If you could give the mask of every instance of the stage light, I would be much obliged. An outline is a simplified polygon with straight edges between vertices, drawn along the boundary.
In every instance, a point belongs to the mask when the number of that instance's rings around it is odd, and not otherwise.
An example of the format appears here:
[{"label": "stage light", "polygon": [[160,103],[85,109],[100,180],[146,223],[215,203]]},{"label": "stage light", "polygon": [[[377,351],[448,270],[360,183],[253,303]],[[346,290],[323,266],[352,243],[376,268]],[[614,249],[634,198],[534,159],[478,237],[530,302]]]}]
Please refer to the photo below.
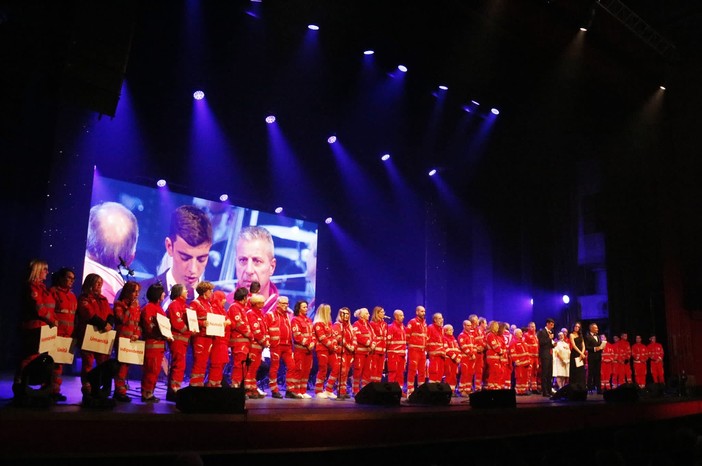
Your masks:
[{"label": "stage light", "polygon": [[661,90],[665,91],[666,89],[667,88],[663,85],[661,85],[659,86],[660,90]]},{"label": "stage light", "polygon": [[266,117],[265,120],[268,124],[271,124],[275,122],[276,121],[276,117],[272,115],[270,115]]},{"label": "stage light", "polygon": [[221,194],[219,198],[221,202],[226,202],[228,199],[228,195],[226,194]]},{"label": "stage light", "polygon": [[499,115],[499,113],[500,113],[498,109],[494,108],[492,108],[491,111],[491,113],[495,115]]},{"label": "stage light", "polygon": [[331,224],[333,220],[332,217],[327,217],[325,220],[325,224]]},{"label": "stage light", "polygon": [[476,106],[479,106],[480,104],[480,103],[474,100],[470,100],[472,101],[470,102]]},{"label": "stage light", "polygon": [[277,214],[279,214],[283,212],[283,207],[276,207],[274,211]]},{"label": "stage light", "polygon": [[196,100],[202,100],[205,96],[204,92],[200,90],[198,90],[193,93],[193,98]]},{"label": "stage light", "polygon": [[466,105],[462,107],[465,112],[471,113],[472,111],[470,107],[471,106]]},{"label": "stage light", "polygon": [[363,52],[365,56],[366,54],[367,56],[375,54],[373,50],[366,50]]},{"label": "stage light", "polygon": [[568,304],[570,301],[570,297],[567,295],[563,295],[562,300],[564,304]]},{"label": "stage light", "polygon": [[534,304],[534,299],[532,298],[530,298],[530,305],[533,306]]},{"label": "stage light", "polygon": [[391,155],[387,153],[385,154],[381,157],[382,162],[383,161],[386,161],[390,159]]},{"label": "stage light", "polygon": [[428,173],[428,174],[430,177],[435,175],[437,172],[437,170],[435,169],[431,169]]},{"label": "stage light", "polygon": [[337,137],[335,136],[330,136],[327,140],[327,141],[329,144],[333,144],[337,141]]},{"label": "stage light", "polygon": [[166,186],[166,180],[164,179],[159,179],[156,183],[157,186],[162,188]]},{"label": "stage light", "polygon": [[398,68],[398,70],[404,73],[405,73],[409,70],[408,69],[407,67],[403,65],[399,65]]},{"label": "stage light", "polygon": [[439,89],[444,91],[448,90],[448,87],[444,85],[439,85],[438,87]]},{"label": "stage light", "polygon": [[308,29],[316,31],[319,30],[319,26],[318,25],[310,24],[309,26],[308,24]]}]

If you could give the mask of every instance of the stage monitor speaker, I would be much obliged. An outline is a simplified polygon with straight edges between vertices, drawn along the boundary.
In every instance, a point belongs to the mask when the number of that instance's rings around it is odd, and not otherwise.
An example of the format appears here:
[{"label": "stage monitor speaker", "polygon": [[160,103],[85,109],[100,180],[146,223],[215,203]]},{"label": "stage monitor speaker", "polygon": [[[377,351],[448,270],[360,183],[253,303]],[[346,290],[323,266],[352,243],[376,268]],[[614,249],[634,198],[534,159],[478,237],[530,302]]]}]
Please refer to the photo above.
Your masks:
[{"label": "stage monitor speaker", "polygon": [[644,393],[650,398],[660,398],[664,396],[666,388],[665,384],[661,383],[649,383],[646,387]]},{"label": "stage monitor speaker", "polygon": [[245,413],[245,392],[243,388],[218,387],[205,387],[189,386],[176,391],[176,408],[184,413],[211,413],[228,414]]},{"label": "stage monitor speaker", "polygon": [[431,405],[449,405],[452,397],[452,390],[449,384],[443,383],[424,383],[416,388],[408,398],[408,403]]},{"label": "stage monitor speaker", "polygon": [[587,389],[583,386],[579,384],[567,384],[556,392],[550,399],[556,400],[579,401],[587,401]]},{"label": "stage monitor speaker", "polygon": [[612,390],[604,391],[603,396],[605,402],[612,403],[631,403],[639,401],[639,390],[637,386],[628,382]]},{"label": "stage monitor speaker", "polygon": [[392,405],[399,406],[401,401],[402,393],[399,383],[395,382],[390,383],[376,382],[372,382],[362,387],[363,388],[355,395],[355,402],[359,404],[382,405]]},{"label": "stage monitor speaker", "polygon": [[494,389],[492,390],[483,390],[470,394],[469,398],[471,407],[476,408],[516,408],[516,393],[514,389]]},{"label": "stage monitor speaker", "polygon": [[52,391],[52,385],[51,381],[54,364],[53,358],[46,353],[42,353],[30,362],[23,370],[20,376],[20,381],[13,384],[12,388],[14,397],[13,401],[17,406],[36,408],[48,408],[53,404],[51,396]]},{"label": "stage monitor speaker", "polygon": [[85,408],[110,409],[116,406],[115,400],[111,398],[113,381],[119,367],[119,363],[116,359],[112,358],[100,364],[87,373],[85,377],[90,386],[90,393],[83,393],[81,406]]}]

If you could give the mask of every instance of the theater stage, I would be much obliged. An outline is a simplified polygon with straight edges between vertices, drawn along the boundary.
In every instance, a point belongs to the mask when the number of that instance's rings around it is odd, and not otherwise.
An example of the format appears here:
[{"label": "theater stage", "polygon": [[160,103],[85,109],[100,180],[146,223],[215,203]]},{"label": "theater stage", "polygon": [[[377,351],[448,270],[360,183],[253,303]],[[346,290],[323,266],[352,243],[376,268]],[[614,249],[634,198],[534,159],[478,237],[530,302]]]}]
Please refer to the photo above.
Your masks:
[{"label": "theater stage", "polygon": [[[344,465],[366,459],[369,464],[378,464],[387,455],[410,464],[470,464],[458,460],[471,445],[494,446],[499,450],[525,444],[538,448],[539,442],[586,433],[584,439],[603,438],[616,430],[654,425],[675,425],[688,419],[701,426],[702,400],[665,393],[655,397],[643,395],[635,402],[606,402],[602,395],[589,395],[585,401],[556,401],[537,395],[516,398],[516,407],[477,408],[466,398],[452,397],[448,405],[407,403],[404,399],[399,405],[379,405],[359,404],[353,399],[340,401],[311,398],[307,400],[266,398],[245,401],[243,412],[234,414],[183,413],[165,399],[165,385],[160,381],[155,394],[162,399],[157,405],[140,402],[138,381],[131,381],[128,394],[134,399],[130,404],[118,403],[114,409],[88,409],[81,406],[80,381],[74,376],[66,376],[63,391],[68,401],[46,408],[17,407],[12,402],[11,375],[6,373],[0,381],[0,418],[2,445],[0,454],[3,464],[26,464],[26,460],[51,459],[51,464],[124,464],[126,458],[157,464],[192,464],[191,452],[196,452],[205,464],[231,464],[234,458],[251,458],[267,462],[277,459],[322,460]],[[531,453],[539,457],[539,449]]]}]

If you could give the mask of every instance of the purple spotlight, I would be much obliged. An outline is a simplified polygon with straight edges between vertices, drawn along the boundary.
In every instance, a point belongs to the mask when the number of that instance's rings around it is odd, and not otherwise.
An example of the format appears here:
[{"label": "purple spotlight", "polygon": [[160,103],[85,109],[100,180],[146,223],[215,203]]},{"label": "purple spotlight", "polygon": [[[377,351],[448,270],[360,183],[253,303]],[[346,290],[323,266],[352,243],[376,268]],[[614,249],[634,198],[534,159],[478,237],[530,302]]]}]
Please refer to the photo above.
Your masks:
[{"label": "purple spotlight", "polygon": [[383,161],[386,161],[390,159],[391,155],[387,153],[385,154],[381,157],[382,162]]},{"label": "purple spotlight", "polygon": [[570,297],[567,295],[563,295],[562,298],[562,300],[564,304],[568,304],[570,301]]},{"label": "purple spotlight", "polygon": [[465,112],[471,113],[472,111],[470,107],[471,106],[466,105],[462,107]]},{"label": "purple spotlight", "polygon": [[308,24],[308,29],[316,31],[319,30],[319,26],[314,24],[310,24],[309,26]]},{"label": "purple spotlight", "polygon": [[332,217],[327,217],[325,220],[325,224],[331,224],[333,221]]},{"label": "purple spotlight", "polygon": [[220,201],[222,202],[226,202],[228,199],[228,195],[226,194],[221,194],[219,198]]},{"label": "purple spotlight", "polygon": [[365,56],[366,54],[367,56],[372,55],[374,54],[374,50],[366,50],[363,52]]},{"label": "purple spotlight", "polygon": [[437,170],[435,169],[431,169],[428,173],[428,174],[430,177],[435,175],[437,172]]},{"label": "purple spotlight", "polygon": [[266,123],[271,124],[275,122],[276,121],[276,117],[272,115],[270,115],[265,118]]},{"label": "purple spotlight", "polygon": [[492,108],[491,111],[491,113],[495,115],[499,115],[499,113],[500,113],[498,109],[494,108]]},{"label": "purple spotlight", "polygon": [[337,141],[337,137],[335,136],[330,136],[327,140],[327,141],[329,144],[333,144]]},{"label": "purple spotlight", "polygon": [[193,93],[193,98],[196,100],[202,100],[205,96],[204,92],[200,90],[198,90]]},{"label": "purple spotlight", "polygon": [[283,207],[279,207],[281,206],[277,207],[276,207],[274,211],[277,214],[279,214],[283,212]]},{"label": "purple spotlight", "polygon": [[532,298],[530,298],[530,305],[533,306],[534,304],[534,299]]},{"label": "purple spotlight", "polygon": [[159,179],[156,183],[157,186],[161,188],[166,186],[166,180],[164,179]]},{"label": "purple spotlight", "polygon": [[444,91],[448,90],[448,87],[445,85],[438,85],[439,89]]},{"label": "purple spotlight", "polygon": [[408,69],[407,67],[403,65],[399,65],[398,68],[398,70],[404,73],[405,73],[409,70]]}]

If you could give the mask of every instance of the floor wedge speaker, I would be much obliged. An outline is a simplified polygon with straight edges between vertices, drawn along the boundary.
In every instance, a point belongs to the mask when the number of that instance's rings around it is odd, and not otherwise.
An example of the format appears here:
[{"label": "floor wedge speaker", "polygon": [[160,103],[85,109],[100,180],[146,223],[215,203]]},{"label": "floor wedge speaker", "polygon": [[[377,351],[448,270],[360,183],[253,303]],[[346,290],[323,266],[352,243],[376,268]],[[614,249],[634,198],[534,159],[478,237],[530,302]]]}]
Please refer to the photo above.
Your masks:
[{"label": "floor wedge speaker", "polygon": [[396,382],[391,383],[377,382],[372,382],[362,387],[362,388],[355,396],[356,403],[361,404],[399,406],[401,401],[402,393],[400,385]]},{"label": "floor wedge speaker", "polygon": [[203,387],[189,386],[176,391],[176,408],[182,412],[187,413],[245,413],[245,391],[241,388],[219,387]]},{"label": "floor wedge speaker", "polygon": [[449,405],[451,401],[452,393],[450,385],[445,383],[424,383],[416,388],[408,398],[408,403],[430,405]]},{"label": "floor wedge speaker", "polygon": [[637,386],[633,384],[627,383],[620,386],[612,390],[604,391],[603,396],[605,402],[612,403],[629,403],[638,402],[639,398],[639,390]]}]

